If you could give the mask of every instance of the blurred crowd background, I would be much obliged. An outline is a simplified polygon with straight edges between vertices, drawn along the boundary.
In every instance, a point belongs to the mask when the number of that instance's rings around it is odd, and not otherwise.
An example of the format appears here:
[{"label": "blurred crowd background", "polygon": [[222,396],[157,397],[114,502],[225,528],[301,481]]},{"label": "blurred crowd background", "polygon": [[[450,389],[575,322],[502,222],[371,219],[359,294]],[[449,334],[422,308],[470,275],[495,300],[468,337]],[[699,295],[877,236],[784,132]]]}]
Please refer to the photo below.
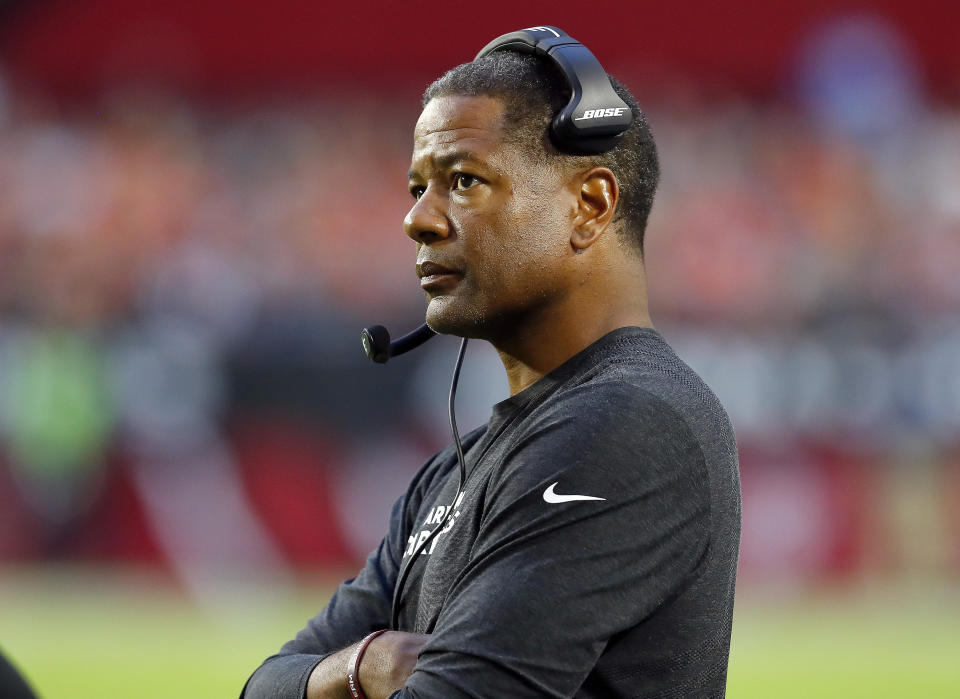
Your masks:
[{"label": "blurred crowd background", "polygon": [[[361,355],[359,328],[378,322],[399,333],[421,322],[424,304],[414,273],[414,247],[399,225],[409,205],[405,176],[420,93],[428,81],[503,31],[551,21],[580,39],[639,96],[657,138],[664,176],[646,237],[654,322],[677,350],[713,386],[730,412],[740,442],[744,497],[743,584],[775,590],[888,578],[958,579],[960,559],[960,61],[954,51],[960,6],[889,2],[845,9],[824,1],[747,13],[748,2],[731,3],[730,12],[678,24],[670,10],[641,3],[611,19],[579,16],[571,2],[501,14],[458,6],[424,25],[412,8],[329,10],[287,1],[268,11],[254,3],[46,2],[4,3],[0,18],[0,564],[130,563],[166,569],[196,599],[214,604],[226,585],[356,565],[380,538],[392,502],[418,467],[450,438],[444,409],[457,342],[445,337],[383,368]],[[508,390],[497,356],[480,342],[469,347],[458,412],[462,428],[481,424]]]}]

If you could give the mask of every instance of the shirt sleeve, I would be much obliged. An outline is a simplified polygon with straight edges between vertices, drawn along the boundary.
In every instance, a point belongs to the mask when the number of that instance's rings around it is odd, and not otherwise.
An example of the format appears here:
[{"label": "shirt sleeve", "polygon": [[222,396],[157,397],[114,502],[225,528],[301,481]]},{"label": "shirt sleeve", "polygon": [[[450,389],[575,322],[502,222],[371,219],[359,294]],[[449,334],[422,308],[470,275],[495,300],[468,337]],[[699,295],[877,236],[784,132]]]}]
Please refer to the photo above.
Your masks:
[{"label": "shirt sleeve", "polygon": [[450,699],[490,697],[573,697],[611,637],[642,622],[690,583],[705,555],[709,541],[709,489],[702,451],[680,415],[663,401],[629,386],[607,384],[574,390],[552,403],[507,456],[501,472],[486,493],[485,512],[469,564],[454,581],[434,629],[405,688],[393,699]]},{"label": "shirt sleeve", "polygon": [[363,568],[356,577],[341,583],[324,609],[307,622],[306,626],[276,654],[266,659],[248,680],[240,699],[303,699],[308,680],[315,666],[326,657],[359,640],[372,631],[389,627],[393,592],[408,532],[427,484],[437,470],[430,465],[440,462],[442,454],[437,456],[419,473],[405,495],[396,502],[392,510],[389,531],[376,550],[369,555]]}]

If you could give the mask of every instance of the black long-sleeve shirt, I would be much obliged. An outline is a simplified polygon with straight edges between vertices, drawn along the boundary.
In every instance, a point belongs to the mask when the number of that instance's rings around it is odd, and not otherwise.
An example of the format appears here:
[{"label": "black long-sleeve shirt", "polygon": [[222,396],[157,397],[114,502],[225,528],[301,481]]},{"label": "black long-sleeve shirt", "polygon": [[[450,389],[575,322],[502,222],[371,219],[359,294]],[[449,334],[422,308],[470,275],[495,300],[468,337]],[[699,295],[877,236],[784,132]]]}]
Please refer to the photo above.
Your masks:
[{"label": "black long-sleeve shirt", "polygon": [[413,565],[403,591],[398,630],[431,634],[405,687],[391,699],[695,697],[722,697],[725,689],[740,529],[740,491],[735,441],[728,417],[714,395],[654,329],[622,328],[603,337],[539,381],[496,406],[488,425],[465,436],[468,481],[445,530],[410,564],[417,543],[441,521],[457,490],[457,463],[452,446],[439,453],[423,467],[393,509],[389,531],[357,577],[342,583],[327,606],[276,655],[268,658],[247,682],[245,699],[302,699],[310,672],[320,660],[374,630],[389,627],[393,591],[402,565]]}]

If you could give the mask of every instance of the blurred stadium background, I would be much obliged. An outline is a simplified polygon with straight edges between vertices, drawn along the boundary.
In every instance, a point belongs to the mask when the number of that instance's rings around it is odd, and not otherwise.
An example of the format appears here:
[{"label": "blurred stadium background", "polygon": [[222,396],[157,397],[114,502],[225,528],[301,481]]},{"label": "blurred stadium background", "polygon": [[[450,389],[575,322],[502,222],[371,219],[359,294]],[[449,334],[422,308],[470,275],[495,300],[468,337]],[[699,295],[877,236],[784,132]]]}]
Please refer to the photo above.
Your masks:
[{"label": "blurred stadium background", "polygon": [[[741,446],[744,501],[743,550],[730,673],[730,697],[960,697],[960,11],[956,2],[655,3],[345,4],[118,0],[0,2],[0,644],[47,699],[236,696],[250,670],[295,632],[379,539],[392,501],[418,466],[449,438],[444,401],[457,343],[442,339],[386,368],[369,365],[360,352],[358,329],[374,321],[399,330],[420,322],[424,304],[413,275],[413,246],[401,232],[411,131],[425,84],[505,30],[554,23],[585,43],[645,104],[659,146],[665,176],[647,237],[655,323],[680,352],[712,384],[730,411]],[[480,424],[507,389],[495,354],[478,344],[469,349],[459,406],[462,426]]]}]

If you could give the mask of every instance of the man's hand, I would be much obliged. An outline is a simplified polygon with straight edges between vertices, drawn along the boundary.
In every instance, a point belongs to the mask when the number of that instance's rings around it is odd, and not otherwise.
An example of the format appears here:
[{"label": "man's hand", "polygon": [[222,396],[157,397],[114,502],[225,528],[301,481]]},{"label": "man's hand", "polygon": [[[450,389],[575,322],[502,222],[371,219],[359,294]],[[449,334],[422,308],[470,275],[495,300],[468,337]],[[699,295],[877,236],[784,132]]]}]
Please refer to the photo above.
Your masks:
[{"label": "man's hand", "polygon": [[369,699],[385,699],[405,685],[407,679],[412,673],[420,652],[430,635],[408,633],[396,631],[389,631],[372,640],[368,647],[360,665],[359,680],[364,692]]},{"label": "man's hand", "polygon": [[[412,672],[420,651],[430,636],[396,631],[388,631],[373,639],[368,646],[361,661],[358,678],[364,693],[368,699],[385,699],[402,687]],[[307,694],[308,699],[351,699],[347,684],[348,664],[357,643],[325,659],[313,671],[309,679]]]}]

